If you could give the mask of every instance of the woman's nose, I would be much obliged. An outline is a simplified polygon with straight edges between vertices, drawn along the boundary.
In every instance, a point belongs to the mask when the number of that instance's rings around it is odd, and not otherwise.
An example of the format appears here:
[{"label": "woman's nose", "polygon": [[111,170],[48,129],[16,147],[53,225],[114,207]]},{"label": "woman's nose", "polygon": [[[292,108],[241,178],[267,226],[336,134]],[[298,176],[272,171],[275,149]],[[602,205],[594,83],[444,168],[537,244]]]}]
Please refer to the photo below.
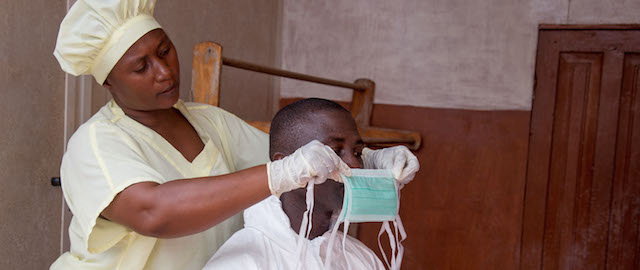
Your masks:
[{"label": "woman's nose", "polygon": [[169,67],[166,62],[160,59],[156,60],[156,80],[159,81],[164,81],[171,78],[171,71]]}]

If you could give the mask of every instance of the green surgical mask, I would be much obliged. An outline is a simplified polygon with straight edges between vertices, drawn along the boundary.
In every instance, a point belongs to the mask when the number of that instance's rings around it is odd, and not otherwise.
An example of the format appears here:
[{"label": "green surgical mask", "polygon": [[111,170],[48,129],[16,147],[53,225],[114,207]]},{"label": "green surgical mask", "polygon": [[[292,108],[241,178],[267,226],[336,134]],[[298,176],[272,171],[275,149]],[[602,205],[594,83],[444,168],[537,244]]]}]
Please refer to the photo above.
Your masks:
[{"label": "green surgical mask", "polygon": [[[329,238],[329,247],[333,247],[334,238],[340,223],[344,221],[343,238],[343,246],[345,242],[346,233],[351,222],[357,223],[364,222],[383,222],[378,237],[378,244],[384,257],[385,262],[390,269],[400,269],[403,253],[403,247],[400,243],[407,237],[398,214],[399,208],[399,194],[397,181],[394,179],[391,170],[351,169],[352,174],[350,177],[342,176],[345,186],[345,190],[342,210]],[[392,252],[391,264],[387,259],[385,253],[380,244],[380,236],[385,232],[388,234]],[[325,259],[325,268],[330,269],[331,259],[331,251]],[[395,230],[395,234],[392,232],[390,223],[394,224]]]},{"label": "green surgical mask", "polygon": [[374,170],[352,169],[352,176],[349,177],[343,176],[345,189],[342,209],[339,220],[356,223],[363,222],[374,222],[393,221],[398,214],[399,206],[397,183],[389,170]]}]

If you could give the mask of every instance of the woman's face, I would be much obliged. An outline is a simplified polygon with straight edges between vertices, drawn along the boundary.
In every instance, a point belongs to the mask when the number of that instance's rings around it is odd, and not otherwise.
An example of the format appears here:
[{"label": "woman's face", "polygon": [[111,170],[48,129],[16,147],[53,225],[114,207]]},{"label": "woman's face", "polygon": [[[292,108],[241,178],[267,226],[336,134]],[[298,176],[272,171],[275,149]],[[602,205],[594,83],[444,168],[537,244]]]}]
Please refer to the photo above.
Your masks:
[{"label": "woman's face", "polygon": [[112,94],[114,99],[124,111],[150,111],[171,108],[177,101],[179,97],[179,87],[180,77],[178,57],[175,48],[169,38],[162,29],[155,29],[144,35],[131,46],[114,67],[103,84]]}]

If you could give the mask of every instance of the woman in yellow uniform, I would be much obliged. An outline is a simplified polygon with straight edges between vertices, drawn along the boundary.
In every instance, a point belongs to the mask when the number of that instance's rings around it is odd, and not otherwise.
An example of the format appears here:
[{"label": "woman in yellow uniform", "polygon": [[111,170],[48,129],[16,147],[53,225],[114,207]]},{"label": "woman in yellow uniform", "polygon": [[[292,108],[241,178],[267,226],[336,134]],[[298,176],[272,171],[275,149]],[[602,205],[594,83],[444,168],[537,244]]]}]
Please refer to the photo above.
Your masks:
[{"label": "woman in yellow uniform", "polygon": [[[241,211],[273,194],[277,195],[304,186],[309,182],[317,184],[330,179],[340,181],[339,173],[350,175],[349,167],[327,146],[315,141],[303,146],[293,154],[279,161],[268,162],[268,135],[253,128],[235,116],[218,108],[202,104],[182,102],[179,98],[179,67],[176,51],[170,39],[153,17],[155,0],[78,0],[62,21],[54,54],[64,71],[74,75],[90,74],[113,95],[113,99],[75,132],[70,140],[61,165],[62,186],[65,199],[74,215],[69,229],[71,249],[53,263],[50,269],[201,269],[222,243],[242,226]],[[364,151],[364,160],[373,168],[393,169],[397,180],[404,184],[412,179],[419,167],[417,160],[407,149],[395,147],[374,151]]]}]

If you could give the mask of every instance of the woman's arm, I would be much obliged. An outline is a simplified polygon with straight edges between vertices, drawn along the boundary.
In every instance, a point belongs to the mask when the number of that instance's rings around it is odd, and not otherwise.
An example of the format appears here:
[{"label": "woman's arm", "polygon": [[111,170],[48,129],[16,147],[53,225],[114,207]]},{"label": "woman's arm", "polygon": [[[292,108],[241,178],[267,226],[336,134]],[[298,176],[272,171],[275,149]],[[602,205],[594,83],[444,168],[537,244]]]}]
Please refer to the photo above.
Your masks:
[{"label": "woman's arm", "polygon": [[126,226],[143,235],[159,238],[171,238],[185,236],[203,231],[221,222],[271,195],[267,177],[266,165],[261,165],[230,174],[172,181],[162,184],[151,182],[143,182],[131,185],[120,192],[102,212],[102,216],[112,221]]},{"label": "woman's arm", "polygon": [[223,221],[244,209],[262,200],[271,194],[279,195],[285,192],[306,186],[307,183],[320,184],[329,178],[340,181],[340,174],[350,175],[350,168],[326,145],[314,140],[303,146],[287,157],[269,163],[233,173],[224,175],[190,179],[175,180],[162,184],[151,182],[143,182],[131,185],[120,192],[102,212],[102,216],[114,222],[127,226],[140,234],[160,238],[178,237],[201,232]]}]

